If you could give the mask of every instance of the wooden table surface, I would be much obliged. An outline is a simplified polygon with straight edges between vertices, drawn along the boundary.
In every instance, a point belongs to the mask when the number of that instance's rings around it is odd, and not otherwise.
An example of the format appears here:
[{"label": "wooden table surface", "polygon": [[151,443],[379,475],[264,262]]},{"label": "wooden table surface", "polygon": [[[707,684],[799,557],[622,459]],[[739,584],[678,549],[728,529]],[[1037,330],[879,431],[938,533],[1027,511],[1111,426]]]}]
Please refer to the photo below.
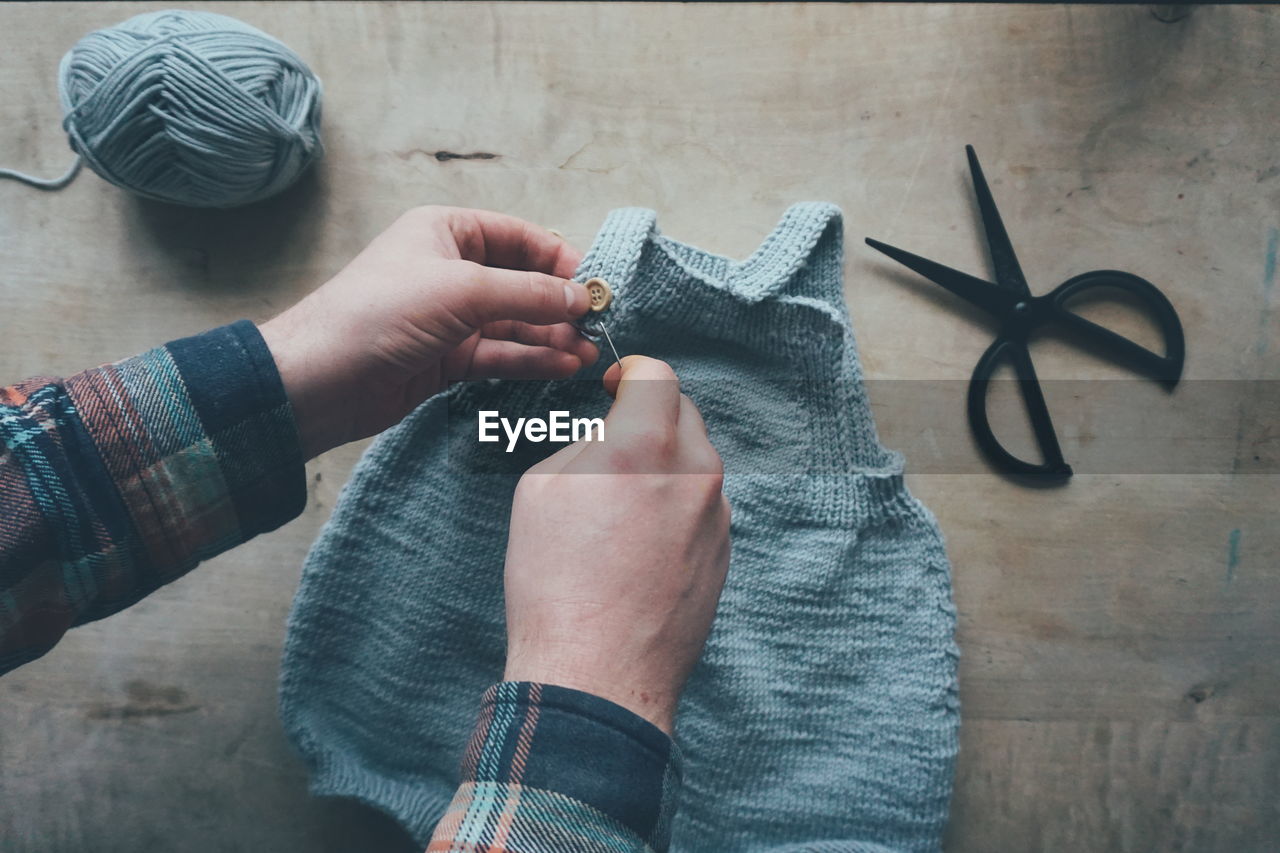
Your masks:
[{"label": "wooden table surface", "polygon": [[[1234,389],[1235,456],[1206,472],[1082,473],[1063,489],[1028,489],[972,467],[914,474],[910,485],[938,515],[952,555],[962,657],[963,729],[949,850],[1274,851],[1280,828],[1280,543],[1275,437],[1253,408],[1280,375],[1280,321],[1275,310],[1280,193],[1280,9],[1200,7],[1180,23],[1160,23],[1146,7],[587,4],[213,4],[282,38],[324,79],[326,160],[288,194],[243,211],[194,211],[141,202],[86,172],[60,193],[0,181],[0,378],[69,373],[237,318],[266,319],[323,281],[405,208],[425,202],[501,209],[556,228],[584,247],[613,206],[655,207],[665,233],[738,258],[750,252],[791,201],[825,198],[844,207],[848,242],[846,291],[870,379],[964,380],[991,337],[988,325],[899,275],[860,243],[868,234],[976,272],[987,269],[961,146],[976,145],[1035,291],[1097,266],[1134,270],[1158,284],[1178,307],[1189,338],[1184,386]],[[275,715],[275,692],[284,621],[303,558],[362,448],[350,445],[309,464],[310,501],[301,519],[207,564],[123,614],[72,632],[52,654],[0,679],[0,848],[6,851],[357,851],[401,848],[393,827],[355,807],[312,800]],[[69,162],[55,95],[56,63],[78,36],[162,3],[0,5],[0,163],[54,176]],[[1101,379],[1128,374],[1049,341],[1036,355],[1043,377]],[[926,395],[914,417],[964,425],[960,410],[941,412]],[[1149,425],[1170,417],[1177,394],[1150,403]]]}]

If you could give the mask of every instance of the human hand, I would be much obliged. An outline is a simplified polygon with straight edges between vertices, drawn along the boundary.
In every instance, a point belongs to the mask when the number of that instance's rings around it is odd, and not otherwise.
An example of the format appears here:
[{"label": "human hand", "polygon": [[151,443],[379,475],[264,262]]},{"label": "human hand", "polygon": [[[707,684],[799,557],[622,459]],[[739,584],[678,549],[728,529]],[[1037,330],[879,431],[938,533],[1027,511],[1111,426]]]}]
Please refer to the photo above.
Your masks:
[{"label": "human hand", "polygon": [[398,422],[421,402],[458,380],[477,378],[553,379],[566,377],[596,360],[598,350],[568,323],[588,310],[589,299],[584,286],[570,280],[583,254],[545,229],[512,217],[486,211],[425,206],[408,211],[333,278],[290,309],[259,327],[274,357],[293,408],[307,459],[348,441],[372,435]]},{"label": "human hand", "polygon": [[517,487],[513,504],[505,572],[508,649],[505,679],[549,683],[581,690],[623,705],[671,734],[678,697],[705,644],[728,568],[730,510],[722,491],[723,467],[696,406],[679,389],[675,374],[665,362],[631,355],[605,373],[605,387],[617,398],[605,421],[605,441],[570,444],[527,471]]}]

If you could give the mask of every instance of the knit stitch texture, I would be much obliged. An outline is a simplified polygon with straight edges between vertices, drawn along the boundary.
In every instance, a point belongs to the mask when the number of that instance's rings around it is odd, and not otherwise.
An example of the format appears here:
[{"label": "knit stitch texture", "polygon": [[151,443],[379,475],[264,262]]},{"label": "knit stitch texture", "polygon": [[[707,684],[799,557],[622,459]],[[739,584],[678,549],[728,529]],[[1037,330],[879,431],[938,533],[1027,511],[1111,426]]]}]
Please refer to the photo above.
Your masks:
[{"label": "knit stitch texture", "polygon": [[[903,485],[901,457],[878,442],[843,294],[842,220],[832,204],[795,204],[749,259],[734,261],[672,240],[658,232],[653,211],[628,207],[610,213],[576,277],[605,277],[616,295],[604,318],[619,350],[668,360],[701,410],[726,466],[725,489],[733,509],[731,566],[712,635],[680,703],[676,737],[684,756],[684,785],[672,830],[672,851],[922,851],[939,849],[948,810],[959,720],[949,567],[936,521]],[[450,418],[451,406],[468,398],[501,410],[519,395],[542,395],[548,406],[594,417],[608,408],[597,381],[470,383],[432,399],[369,448],[307,560],[291,619],[281,682],[284,725],[313,770],[313,791],[359,798],[386,810],[424,841],[450,801],[481,694],[502,675],[505,642],[501,578],[514,476],[461,472],[459,462],[475,444],[475,419]],[[611,360],[604,356],[587,375],[596,378]]]}]

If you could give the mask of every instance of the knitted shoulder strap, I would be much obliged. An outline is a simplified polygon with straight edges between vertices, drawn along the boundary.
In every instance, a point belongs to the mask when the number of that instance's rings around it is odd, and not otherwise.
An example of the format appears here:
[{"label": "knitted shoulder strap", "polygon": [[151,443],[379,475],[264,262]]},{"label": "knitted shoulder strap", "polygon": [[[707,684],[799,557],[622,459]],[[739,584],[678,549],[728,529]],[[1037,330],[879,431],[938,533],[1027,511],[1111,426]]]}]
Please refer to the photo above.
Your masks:
[{"label": "knitted shoulder strap", "polygon": [[634,279],[645,243],[657,233],[655,212],[649,209],[634,207],[613,209],[605,219],[591,247],[583,259],[575,275],[576,279],[582,280],[590,276],[604,277],[614,287],[624,289]]}]

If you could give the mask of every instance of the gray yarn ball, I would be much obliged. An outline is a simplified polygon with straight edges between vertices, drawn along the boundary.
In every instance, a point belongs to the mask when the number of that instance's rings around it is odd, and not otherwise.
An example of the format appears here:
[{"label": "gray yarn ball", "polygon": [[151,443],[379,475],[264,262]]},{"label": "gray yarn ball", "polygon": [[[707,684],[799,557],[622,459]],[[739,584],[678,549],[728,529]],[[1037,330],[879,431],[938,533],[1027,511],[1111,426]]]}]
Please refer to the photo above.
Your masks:
[{"label": "gray yarn ball", "polygon": [[236,19],[213,13],[169,10],[133,16],[119,25],[87,34],[61,59],[58,88],[71,148],[99,175],[113,184],[152,199],[197,207],[233,207],[264,199],[288,188],[323,151],[319,131],[322,85],[302,59],[280,41]]}]

